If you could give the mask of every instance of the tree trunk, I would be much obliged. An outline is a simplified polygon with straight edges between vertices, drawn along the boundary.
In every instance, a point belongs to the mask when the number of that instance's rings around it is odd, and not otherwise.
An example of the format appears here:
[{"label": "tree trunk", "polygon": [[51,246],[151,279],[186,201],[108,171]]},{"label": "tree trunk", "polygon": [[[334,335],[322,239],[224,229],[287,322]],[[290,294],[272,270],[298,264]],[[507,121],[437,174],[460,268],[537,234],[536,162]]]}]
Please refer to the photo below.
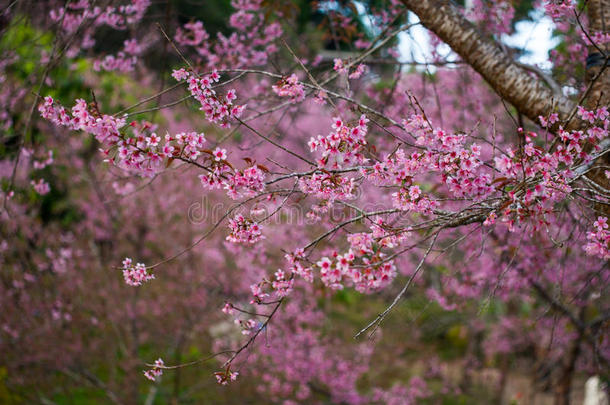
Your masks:
[{"label": "tree trunk", "polygon": [[561,373],[555,387],[555,405],[570,405],[570,400],[571,386],[577,360],[580,353],[582,337],[582,331],[574,342],[564,361]]}]

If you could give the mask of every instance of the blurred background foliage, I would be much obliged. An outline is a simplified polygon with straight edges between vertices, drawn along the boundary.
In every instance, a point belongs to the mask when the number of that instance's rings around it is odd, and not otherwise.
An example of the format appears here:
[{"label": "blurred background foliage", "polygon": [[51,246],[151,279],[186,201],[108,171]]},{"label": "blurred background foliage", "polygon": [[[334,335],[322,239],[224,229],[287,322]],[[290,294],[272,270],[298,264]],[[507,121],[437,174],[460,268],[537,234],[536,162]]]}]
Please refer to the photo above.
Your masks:
[{"label": "blurred background foliage", "polygon": [[[465,312],[445,311],[420,293],[413,294],[403,301],[396,313],[385,321],[383,331],[375,337],[376,352],[371,369],[378,372],[365,375],[359,383],[363,389],[402,377],[406,380],[416,371],[428,366],[421,361],[422,352],[447,362],[469,355],[478,336],[467,328]],[[350,16],[366,14],[366,9],[384,7],[384,0],[354,2],[347,0],[338,1],[324,11],[320,1],[304,0],[264,0],[265,7],[280,11],[295,22],[287,35],[307,39],[299,41],[313,56],[322,49],[354,51],[353,40],[357,33],[371,40],[375,35],[361,17],[355,31],[331,35],[333,13]],[[51,81],[45,81],[44,91],[66,105],[78,98],[91,99],[94,80],[96,98],[101,105],[115,105],[116,111],[156,92],[156,86],[146,89],[138,85],[138,79],[110,72],[91,74],[92,68],[89,58],[70,59],[59,58],[48,74]],[[40,381],[33,385],[7,385],[10,377],[0,355],[0,404],[25,404],[30,402],[32,392],[45,393],[43,404],[104,404],[110,401],[102,389],[95,386],[109,375],[120,378],[123,371],[112,367],[121,361],[122,352],[106,354],[117,358],[107,365],[104,358],[97,359],[93,372],[87,377],[54,373],[45,381]],[[148,405],[168,403],[169,398],[179,398],[179,403],[240,404],[266,402],[256,388],[256,379],[245,378],[228,388],[217,385],[211,376],[217,369],[215,362],[206,362],[179,373],[181,378],[179,392],[175,393],[175,381],[168,377],[155,386],[156,394],[153,402],[148,401],[151,387],[144,378],[137,388],[139,401]],[[0,52],[13,52],[16,60],[6,69],[13,86],[26,89],[37,88],[39,83],[32,79],[44,76],[43,56],[52,52],[54,37],[51,32],[38,29],[33,22],[42,17],[35,12],[12,20],[1,27]],[[230,34],[228,19],[233,9],[230,0],[201,1],[191,0],[155,1],[146,18],[149,25],[158,22],[172,33],[178,25],[195,20],[203,21],[206,29],[213,37],[216,32]],[[395,289],[389,289],[380,296],[373,297],[350,291],[341,291],[333,297],[324,331],[350,342],[356,330],[385,308],[389,299],[395,295]],[[39,219],[45,224],[54,223],[66,229],[83,220],[84,215],[71,201],[72,172],[70,168],[60,165],[43,174],[51,186],[51,192],[42,197],[30,191],[30,200],[40,199]],[[26,133],[25,143],[44,143],[46,135],[42,126],[32,125],[28,132],[25,128],[33,95],[29,95],[12,118],[14,125],[3,132],[0,145],[0,159],[14,156]],[[467,372],[456,383],[464,388],[463,394],[442,393],[440,378],[434,395],[421,404],[486,404],[496,398],[495,388],[480,382],[468,383]],[[152,82],[167,81],[172,67],[180,65],[180,59],[167,46],[156,48],[147,54],[145,61],[148,68],[158,74]],[[97,31],[97,43],[90,53],[101,55],[118,51],[129,33],[106,29]],[[208,341],[191,342],[178,359],[167,353],[172,363],[194,361],[214,351]],[[502,305],[492,302],[484,308],[482,317],[496,318],[508,311]],[[518,2],[514,23],[528,18],[533,2]],[[143,345],[137,349],[141,358],[153,358],[158,354],[159,346]],[[90,138],[82,153],[95,155],[98,145]],[[416,328],[421,335],[417,342],[405,341],[403,337]],[[58,2],[40,1],[41,13],[48,12],[50,5]],[[492,366],[509,362],[510,358],[497,358]],[[391,82],[380,81],[379,86],[391,87]],[[323,402],[328,401],[321,392],[317,399]],[[517,308],[526,316],[528,307]],[[480,307],[469,308],[470,313],[478,312]],[[18,239],[25,239],[24,235],[14,235]],[[406,16],[395,23],[405,22]]]}]

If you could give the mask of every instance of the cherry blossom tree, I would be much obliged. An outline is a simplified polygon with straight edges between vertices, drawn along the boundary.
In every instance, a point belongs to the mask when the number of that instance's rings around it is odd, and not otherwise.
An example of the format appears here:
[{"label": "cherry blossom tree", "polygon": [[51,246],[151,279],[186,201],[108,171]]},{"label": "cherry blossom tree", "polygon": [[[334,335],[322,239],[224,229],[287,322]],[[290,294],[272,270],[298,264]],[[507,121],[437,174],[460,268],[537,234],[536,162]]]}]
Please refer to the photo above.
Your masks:
[{"label": "cherry blossom tree", "polygon": [[[2,180],[2,307],[0,343],[12,386],[34,386],[37,400],[44,403],[54,383],[49,371],[99,390],[104,401],[127,403],[179,402],[198,390],[229,402],[241,390],[268,403],[419,403],[472,394],[473,381],[489,367],[499,374],[490,402],[509,397],[506,381],[512,369],[525,369],[537,390],[551,392],[556,404],[569,404],[579,376],[607,374],[610,355],[608,296],[610,234],[609,43],[610,4],[607,0],[534,2],[421,0],[288,2],[233,0],[225,30],[208,31],[206,19],[180,18],[168,1],[163,7],[148,1],[45,1],[34,11],[26,0],[3,5],[0,115],[3,119]],[[519,51],[503,43],[514,30],[520,6],[536,18],[552,19],[560,45],[550,52],[550,69],[521,62]],[[391,364],[405,353],[418,354],[410,342],[426,342],[431,333],[417,320],[432,312],[434,320],[461,319],[443,335],[460,345],[460,380],[452,379],[435,353],[421,353],[424,371]],[[398,44],[425,27],[424,61],[401,55]],[[416,316],[405,319],[401,307],[420,299],[424,304]],[[401,343],[382,343],[388,333]]]}]

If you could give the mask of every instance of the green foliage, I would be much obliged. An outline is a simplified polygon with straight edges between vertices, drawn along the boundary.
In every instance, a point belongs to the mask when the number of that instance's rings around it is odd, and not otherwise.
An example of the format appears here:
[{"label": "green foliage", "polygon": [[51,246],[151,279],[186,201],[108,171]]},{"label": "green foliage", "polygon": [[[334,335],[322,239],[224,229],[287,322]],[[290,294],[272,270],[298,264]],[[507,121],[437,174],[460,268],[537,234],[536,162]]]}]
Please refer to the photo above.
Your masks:
[{"label": "green foliage", "polygon": [[0,366],[0,403],[7,405],[16,405],[22,403],[22,399],[16,394],[10,391],[6,384],[8,375],[7,368]]},{"label": "green foliage", "polygon": [[6,71],[15,75],[15,79],[25,81],[29,80],[31,75],[41,68],[40,60],[42,51],[50,53],[52,48],[53,36],[49,33],[42,33],[32,27],[27,18],[15,18],[13,24],[6,29],[0,39],[0,51],[14,53],[17,57],[18,63],[12,64]]},{"label": "green foliage", "polygon": [[465,395],[447,395],[442,398],[442,405],[465,405],[472,404],[472,398],[469,397]]},{"label": "green foliage", "polygon": [[67,392],[58,393],[52,397],[53,402],[62,405],[75,405],[79,404],[88,405],[100,405],[108,403],[108,399],[103,391],[104,390],[86,387],[76,387]]}]

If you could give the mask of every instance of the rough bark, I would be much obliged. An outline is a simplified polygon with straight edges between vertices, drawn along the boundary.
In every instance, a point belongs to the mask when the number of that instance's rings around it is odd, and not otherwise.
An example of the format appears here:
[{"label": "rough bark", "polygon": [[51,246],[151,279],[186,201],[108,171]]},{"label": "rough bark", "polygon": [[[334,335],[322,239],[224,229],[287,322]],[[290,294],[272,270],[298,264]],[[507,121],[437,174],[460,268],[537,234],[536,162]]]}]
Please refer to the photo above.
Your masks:
[{"label": "rough bark", "polygon": [[433,32],[446,43],[466,62],[488,82],[495,92],[509,102],[521,113],[533,121],[538,122],[538,116],[546,116],[552,111],[558,112],[562,119],[567,118],[574,106],[570,99],[559,95],[555,95],[551,89],[546,86],[518,64],[498,46],[494,40],[485,36],[458,11],[456,7],[446,0],[402,0],[403,5],[416,14],[424,26]]}]

